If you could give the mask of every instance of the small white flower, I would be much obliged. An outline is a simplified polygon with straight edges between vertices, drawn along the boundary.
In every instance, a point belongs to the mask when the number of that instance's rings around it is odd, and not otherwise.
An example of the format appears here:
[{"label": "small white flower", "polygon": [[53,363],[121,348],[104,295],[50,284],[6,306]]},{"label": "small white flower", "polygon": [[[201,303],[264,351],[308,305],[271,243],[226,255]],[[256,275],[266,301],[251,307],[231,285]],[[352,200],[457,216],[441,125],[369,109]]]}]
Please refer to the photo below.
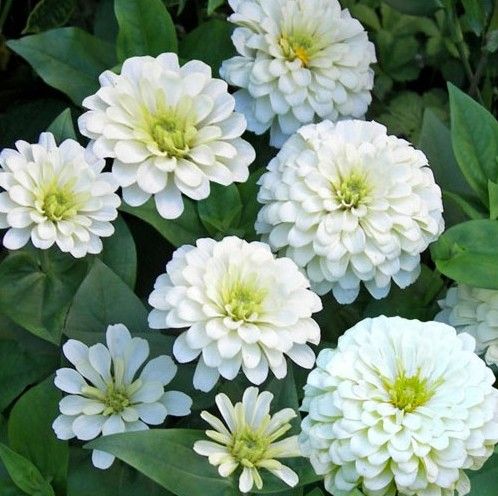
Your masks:
[{"label": "small white flower", "polygon": [[[102,434],[103,436],[128,431],[148,430],[148,425],[158,425],[164,422],[168,415],[183,416],[189,414],[192,401],[186,394],[176,391],[165,392],[164,388],[175,376],[177,368],[170,357],[164,355],[150,360],[143,368],[138,378],[135,376],[149,355],[149,346],[146,340],[137,337],[132,338],[127,328],[122,324],[108,326],[106,335],[107,347],[100,343],[90,347],[76,340],[68,340],[63,347],[64,354],[76,369],[64,368],[58,370],[54,382],[58,388],[69,394],[61,400],[59,406],[61,414],[54,422],[52,426],[58,438],[67,440],[75,437],[81,440],[91,440]],[[114,455],[98,450],[93,450],[92,459],[94,466],[103,469],[109,468],[114,460]]]},{"label": "small white flower", "polygon": [[478,470],[491,455],[498,438],[498,392],[493,386],[494,374],[474,352],[475,340],[466,333],[457,335],[455,329],[443,323],[408,320],[397,317],[381,317],[362,321],[341,336],[336,350],[326,349],[317,357],[317,366],[308,377],[302,409],[310,413],[303,421],[299,442],[304,455],[309,456],[316,473],[325,475],[325,488],[335,496],[347,496],[356,486],[367,496],[451,496],[468,494],[471,485],[463,469]]},{"label": "small white flower", "polygon": [[388,294],[392,279],[401,289],[415,282],[420,272],[420,255],[443,231],[441,191],[435,183],[425,155],[402,139],[387,135],[385,127],[374,122],[351,120],[334,124],[328,121],[303,127],[289,139],[277,156],[269,163],[268,170],[259,181],[258,202],[265,204],[257,216],[256,229],[274,250],[289,257],[305,270],[313,289],[320,295],[332,290],[335,297],[340,303],[352,303],[358,295],[361,281],[375,298],[380,299]]},{"label": "small white flower", "polygon": [[209,457],[209,462],[218,467],[219,474],[223,477],[228,477],[240,467],[242,468],[239,480],[239,490],[244,493],[250,492],[255,484],[259,490],[264,486],[259,470],[266,469],[293,488],[298,482],[298,475],[288,467],[279,462],[276,458],[290,458],[300,456],[296,435],[278,441],[291,427],[289,421],[298,416],[292,408],[284,409],[270,416],[270,405],[274,395],[266,391],[259,394],[258,388],[250,387],[245,390],[242,401],[233,405],[225,394],[217,394],[216,403],[225,422],[226,426],[216,417],[206,411],[201,412],[201,417],[215,429],[206,431],[206,435],[214,441],[197,441],[194,445],[195,453]]},{"label": "small white flower", "polygon": [[101,237],[111,236],[115,231],[110,221],[116,219],[120,200],[115,193],[117,186],[110,173],[102,173],[106,161],[97,159],[92,152],[71,139],[66,139],[58,148],[52,133],[41,133],[38,144],[29,144],[23,141],[16,142],[16,150],[4,149],[0,154],[0,185],[5,191],[0,193],[0,228],[9,228],[4,237],[3,243],[6,248],[13,250],[23,247],[30,239],[35,247],[48,250],[54,243],[64,252],[69,252],[75,257],[83,257],[88,253],[95,254],[102,251]]},{"label": "small white flower", "polygon": [[246,115],[249,130],[261,134],[271,127],[271,144],[280,147],[288,136],[297,131],[302,125],[326,119],[335,121],[350,117],[359,118],[363,117],[371,101],[374,72],[369,66],[376,61],[375,50],[360,22],[352,17],[347,9],[342,10],[338,0],[228,0],[235,13],[228,20],[241,27],[236,28],[232,36],[232,40],[239,55],[223,63],[220,73],[228,83],[242,88],[234,94],[237,103],[236,108]]},{"label": "small white flower", "polygon": [[256,242],[249,243],[236,237],[228,237],[219,242],[209,239],[199,239],[194,246],[184,246],[178,249],[166,267],[167,273],[159,276],[149,300],[154,309],[149,316],[149,324],[152,329],[189,328],[175,340],[173,352],[177,360],[183,364],[199,358],[194,377],[194,387],[206,392],[214,387],[220,375],[229,380],[234,379],[241,368],[251,383],[260,384],[266,379],[269,367],[277,378],[283,378],[287,372],[286,355],[303,368],[312,368],[316,356],[307,343],[319,344],[320,329],[310,315],[322,309],[320,298],[308,289],[309,283],[290,259],[284,258],[276,259],[267,244]]},{"label": "small white flower", "polygon": [[485,358],[488,363],[498,365],[498,290],[481,289],[461,284],[448,290],[446,297],[438,302],[442,310],[434,319],[448,324],[456,328],[457,332],[465,332],[471,334],[476,340],[476,353],[485,353]]},{"label": "small white flower", "polygon": [[153,195],[160,216],[169,219],[178,218],[184,209],[182,193],[195,200],[205,199],[210,194],[210,181],[224,185],[246,181],[249,173],[248,167],[255,157],[254,148],[240,137],[246,128],[245,117],[234,112],[235,100],[229,93],[225,82],[211,77],[211,70],[208,65],[196,60],[191,61],[180,67],[177,55],[166,53],[154,58],[147,56],[130,58],[124,62],[120,76],[108,70],[100,76],[101,89],[95,94],[85,99],[82,105],[90,110],[79,118],[80,133],[92,139],[90,146],[100,158],[114,158],[112,173],[123,188],[123,200],[131,206],[141,206]]}]

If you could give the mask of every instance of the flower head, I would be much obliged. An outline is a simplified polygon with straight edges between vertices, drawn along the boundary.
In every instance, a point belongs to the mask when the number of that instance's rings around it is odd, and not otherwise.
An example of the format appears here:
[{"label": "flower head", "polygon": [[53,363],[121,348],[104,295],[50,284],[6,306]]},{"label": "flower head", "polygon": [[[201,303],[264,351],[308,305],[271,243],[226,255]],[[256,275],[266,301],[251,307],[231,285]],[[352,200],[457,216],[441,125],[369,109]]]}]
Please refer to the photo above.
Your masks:
[{"label": "flower head", "polygon": [[100,158],[114,158],[112,173],[123,188],[123,200],[131,206],[143,205],[152,195],[160,215],[166,219],[178,218],[184,209],[182,193],[195,200],[205,199],[210,194],[210,181],[224,185],[247,181],[248,167],[255,157],[254,149],[240,137],[247,127],[243,115],[234,112],[234,98],[228,93],[226,82],[211,77],[210,67],[199,61],[191,61],[180,68],[176,54],[166,53],[154,58],[147,56],[130,58],[124,62],[120,76],[108,70],[100,76],[101,89],[95,94],[85,99],[83,105],[89,110],[79,118],[80,132],[92,140],[90,146]]},{"label": "flower head", "polygon": [[317,366],[308,377],[302,409],[310,413],[303,421],[299,442],[304,455],[309,456],[316,473],[325,475],[325,488],[336,496],[347,496],[356,486],[367,496],[392,496],[399,494],[410,496],[450,496],[467,494],[471,487],[463,469],[478,470],[493,452],[494,445],[498,440],[498,391],[493,388],[494,374],[474,352],[475,340],[467,334],[457,334],[453,328],[441,323],[382,317],[362,321],[341,336],[336,350],[326,349],[317,357]]},{"label": "flower head", "polygon": [[0,154],[0,185],[5,191],[0,193],[0,228],[9,228],[2,241],[6,248],[13,250],[23,247],[30,239],[36,248],[49,249],[54,243],[64,252],[69,252],[75,257],[82,257],[89,253],[96,254],[102,250],[101,237],[111,236],[114,232],[114,226],[109,222],[117,218],[117,208],[120,204],[120,199],[115,193],[117,186],[110,173],[102,173],[106,161],[96,159],[91,151],[85,149],[74,140],[66,139],[58,148],[52,133],[42,133],[37,144],[32,144],[22,141],[16,142],[16,150],[4,149]]},{"label": "flower head", "polygon": [[[139,338],[132,338],[127,328],[121,324],[108,326],[106,335],[107,347],[100,343],[90,347],[76,340],[68,340],[63,347],[64,354],[76,369],[68,368],[59,369],[56,374],[55,385],[69,395],[64,397],[59,404],[61,415],[53,422],[53,428],[58,438],[63,439],[77,438],[81,440],[90,440],[100,435],[107,435],[129,431],[148,430],[148,425],[159,425],[170,415],[181,416],[189,414],[192,401],[186,394],[176,391],[165,392],[164,388],[175,376],[177,368],[169,356],[160,356],[149,361],[142,369],[140,375],[135,377],[149,355],[149,346],[146,340]],[[115,457],[99,450],[94,450],[92,456],[93,465],[102,469],[110,467]]]},{"label": "flower head", "polygon": [[375,298],[385,297],[390,290],[391,280],[403,288],[414,282],[420,273],[420,255],[443,231],[441,191],[435,183],[425,155],[403,140],[386,134],[386,128],[377,123],[351,120],[334,124],[328,121],[303,127],[287,142],[279,153],[269,164],[268,171],[260,180],[259,202],[265,204],[257,216],[256,229],[274,249],[294,260],[299,266],[305,269],[312,288],[319,294],[324,294],[332,289],[335,297],[340,303],[351,303],[358,295],[361,281]]},{"label": "flower head", "polygon": [[326,119],[334,121],[349,117],[361,118],[365,113],[371,100],[370,90],[373,86],[373,71],[369,66],[376,61],[374,45],[368,41],[367,35],[359,21],[353,19],[347,9],[341,10],[338,0],[229,0],[235,13],[228,19],[238,26],[231,37],[239,55],[224,62],[220,71],[226,81],[241,88],[235,95],[238,110],[244,113],[248,121],[248,129],[260,134],[271,128],[271,144],[280,147],[288,136],[297,131],[302,125]]},{"label": "flower head", "polygon": [[291,427],[289,421],[297,416],[296,412],[289,407],[270,416],[270,405],[274,395],[266,391],[259,394],[258,388],[250,387],[245,390],[242,401],[233,405],[225,394],[217,394],[216,403],[225,422],[226,426],[217,418],[208,412],[203,410],[201,417],[214,428],[205,433],[212,441],[197,441],[194,445],[194,449],[198,454],[209,457],[209,463],[218,466],[219,474],[223,477],[228,477],[240,467],[242,469],[239,480],[239,488],[241,492],[250,492],[254,484],[259,490],[264,486],[259,470],[265,468],[293,488],[298,482],[298,477],[295,472],[278,461],[277,458],[288,458],[300,456],[296,435],[278,441]]},{"label": "flower head", "polygon": [[476,352],[485,354],[485,358],[488,363],[498,365],[498,291],[471,287],[467,285],[461,284],[449,289],[444,299],[438,302],[442,310],[434,319],[448,324],[456,328],[457,332],[465,332],[473,336],[476,340]]},{"label": "flower head", "polygon": [[301,366],[309,368],[313,367],[315,356],[307,342],[318,344],[321,331],[311,315],[321,309],[320,299],[308,289],[308,282],[291,260],[284,258],[276,259],[267,245],[257,242],[250,243],[235,237],[228,237],[219,242],[209,239],[199,239],[195,246],[184,246],[177,250],[166,267],[166,274],[159,276],[148,301],[154,308],[149,317],[149,324],[152,329],[189,328],[175,340],[173,352],[177,360],[182,363],[199,359],[194,378],[194,386],[204,391],[212,390],[220,374],[231,381],[241,369],[251,382],[259,385],[266,379],[269,367],[278,378],[284,377],[288,371],[284,354]]}]

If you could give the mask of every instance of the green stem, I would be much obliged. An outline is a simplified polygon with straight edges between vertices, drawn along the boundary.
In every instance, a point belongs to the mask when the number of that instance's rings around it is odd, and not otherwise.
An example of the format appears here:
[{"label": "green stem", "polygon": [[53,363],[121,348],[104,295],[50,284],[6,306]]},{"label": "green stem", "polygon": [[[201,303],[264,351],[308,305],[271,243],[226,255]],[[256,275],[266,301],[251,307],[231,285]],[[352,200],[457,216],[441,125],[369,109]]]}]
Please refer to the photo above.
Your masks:
[{"label": "green stem", "polygon": [[6,1],[1,11],[0,16],[0,32],[2,32],[3,27],[7,18],[9,12],[12,5],[13,0],[6,0]]}]

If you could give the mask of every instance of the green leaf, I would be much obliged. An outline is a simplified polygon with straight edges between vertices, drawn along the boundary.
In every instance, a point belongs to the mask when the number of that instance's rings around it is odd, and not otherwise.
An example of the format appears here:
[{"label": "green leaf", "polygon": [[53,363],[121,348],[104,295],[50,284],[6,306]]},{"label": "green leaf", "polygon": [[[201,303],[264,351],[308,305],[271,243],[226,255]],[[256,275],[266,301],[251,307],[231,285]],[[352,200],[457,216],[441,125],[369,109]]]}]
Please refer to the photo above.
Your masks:
[{"label": "green leaf", "polygon": [[259,187],[257,184],[262,175],[267,170],[264,168],[260,168],[252,171],[247,181],[238,185],[239,190],[243,206],[239,224],[239,228],[244,234],[245,239],[249,241],[260,239],[256,234],[254,226],[258,213],[262,206],[257,200],[257,194]]},{"label": "green leaf", "polygon": [[93,449],[100,449],[113,454],[177,496],[232,496],[236,493],[236,489],[230,479],[220,477],[215,467],[209,464],[207,458],[197,455],[193,450],[194,441],[205,438],[204,431],[177,429],[155,429],[147,431],[127,433],[101,437],[89,443],[85,447]]},{"label": "green leaf", "polygon": [[310,492],[305,495],[307,496],[324,496],[324,493],[319,488],[315,488]]},{"label": "green leaf", "polygon": [[424,16],[430,14],[436,10],[440,7],[438,0],[385,0],[385,2],[402,13],[411,15]]},{"label": "green leaf", "polygon": [[131,207],[125,204],[121,205],[120,210],[135,216],[146,222],[156,229],[163,237],[176,247],[186,244],[194,244],[198,238],[209,236],[199,218],[193,201],[183,196],[184,208],[184,213],[177,219],[171,220],[167,220],[161,217],[158,213],[153,198],[140,207]]},{"label": "green leaf", "polygon": [[31,33],[36,33],[63,26],[70,18],[76,7],[76,0],[40,0],[30,14],[28,18],[27,24],[22,33],[22,34]]},{"label": "green leaf", "polygon": [[147,318],[147,311],[142,303],[125,282],[100,260],[95,258],[94,264],[75,296],[68,315],[64,331],[67,336],[78,338],[80,333],[103,333],[109,324],[123,323],[132,331],[148,331]]},{"label": "green leaf", "polygon": [[[448,191],[443,191],[444,217],[447,227],[469,220],[476,220],[486,218],[488,217],[488,213],[479,201],[473,197],[465,196],[460,194],[456,194]],[[451,223],[448,222],[448,216],[451,215]],[[459,222],[454,222],[456,218]],[[455,210],[455,206],[458,208]],[[461,213],[463,213],[463,218],[461,214]]]},{"label": "green leaf", "polygon": [[77,140],[76,134],[73,123],[71,111],[68,107],[51,123],[47,130],[53,134],[57,143],[59,144],[66,139],[70,139]]},{"label": "green leaf", "polygon": [[469,26],[476,36],[480,36],[484,28],[486,21],[486,14],[484,5],[482,0],[462,0],[463,5],[465,9],[465,14],[464,18]]},{"label": "green leaf", "polygon": [[53,489],[47,480],[45,480],[36,467],[31,462],[2,443],[0,443],[0,458],[13,481],[22,491],[31,496],[55,496]]},{"label": "green leaf", "polygon": [[129,57],[145,55],[156,56],[165,52],[177,52],[177,43],[175,26],[162,0],[115,0],[115,12],[119,27],[117,42],[117,53],[120,63]]},{"label": "green leaf", "polygon": [[30,460],[40,471],[45,478],[51,481],[56,493],[62,496],[66,493],[66,480],[68,465],[68,447],[67,442],[58,440],[54,434],[52,424],[59,413],[58,405],[61,395],[52,382],[54,377],[50,377],[43,382],[25,393],[17,402],[11,412],[8,423],[9,446],[18,453]]},{"label": "green leaf", "polygon": [[471,484],[471,490],[468,496],[496,496],[496,486],[498,478],[498,455],[495,453],[485,464],[479,471],[468,471],[466,472],[469,477]]},{"label": "green leaf", "polygon": [[236,228],[240,221],[243,206],[239,192],[236,185],[224,186],[216,184],[211,184],[211,191],[209,197],[198,202],[197,206],[200,219],[210,234],[214,235],[219,233],[224,234],[228,234],[230,228]]},{"label": "green leaf", "polygon": [[59,344],[66,314],[72,299],[85,275],[87,270],[87,262],[83,260],[76,260],[72,256],[53,250],[24,250],[8,255],[0,265],[0,311],[27,330],[43,339],[55,344]]},{"label": "green leaf", "polygon": [[488,184],[489,195],[490,213],[490,219],[494,220],[498,219],[498,184],[491,181],[489,181]]},{"label": "green leaf", "polygon": [[137,253],[133,237],[126,223],[120,215],[113,223],[116,232],[111,236],[103,239],[103,247],[102,258],[103,262],[117,274],[129,287],[133,289],[135,285],[137,272]]},{"label": "green leaf", "polygon": [[235,49],[231,40],[231,35],[233,28],[231,24],[226,21],[218,19],[212,19],[200,25],[188,34],[181,42],[179,46],[179,53],[181,57],[187,60],[197,59],[206,63],[212,68],[213,76],[217,77],[219,74],[219,69],[223,61],[235,55]]},{"label": "green leaf", "polygon": [[25,59],[46,83],[61,91],[71,98],[73,102],[79,105],[85,97],[96,92],[99,88],[98,77],[103,71],[114,66],[116,62],[113,46],[78,28],[69,27],[56,29],[39,34],[24,37],[18,40],[9,40],[8,47]]},{"label": "green leaf", "polygon": [[498,122],[487,110],[453,85],[449,84],[450,102],[452,126],[452,140],[454,153],[461,170],[470,185],[478,193],[480,200],[488,206],[488,180],[496,182],[498,178]]},{"label": "green leaf", "polygon": [[353,17],[359,20],[361,23],[375,31],[379,31],[381,28],[379,17],[374,9],[374,8],[358,3],[351,6],[350,11]]},{"label": "green leaf", "polygon": [[211,16],[214,12],[214,11],[225,3],[225,0],[208,0],[207,11],[208,16]]},{"label": "green leaf", "polygon": [[473,220],[452,227],[443,234],[436,243],[432,245],[431,250],[432,257],[439,271],[457,282],[485,289],[498,289],[498,253],[496,249],[498,245],[498,221],[490,220]]}]

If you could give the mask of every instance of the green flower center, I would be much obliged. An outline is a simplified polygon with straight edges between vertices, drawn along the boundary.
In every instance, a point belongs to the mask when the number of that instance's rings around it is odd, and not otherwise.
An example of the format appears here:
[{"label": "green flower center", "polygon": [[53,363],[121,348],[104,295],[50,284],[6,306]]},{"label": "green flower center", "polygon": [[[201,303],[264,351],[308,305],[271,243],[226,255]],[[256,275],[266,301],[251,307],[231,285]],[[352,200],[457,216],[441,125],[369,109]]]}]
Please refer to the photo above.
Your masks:
[{"label": "green flower center", "polygon": [[131,404],[129,396],[126,390],[122,388],[118,388],[113,384],[108,387],[105,397],[104,401],[105,407],[103,415],[111,415],[116,413],[120,413]]},{"label": "green flower center", "polygon": [[263,303],[267,293],[265,289],[259,288],[255,281],[243,281],[238,278],[235,282],[231,281],[226,281],[222,284],[221,297],[224,309],[229,317],[236,321],[251,321],[255,319],[261,311]]},{"label": "green flower center", "polygon": [[265,455],[268,448],[271,443],[271,439],[260,433],[246,428],[240,432],[236,432],[233,437],[232,444],[228,447],[233,457],[242,465],[246,467],[253,467],[260,461],[266,458]]},{"label": "green flower center", "polygon": [[364,204],[368,197],[370,190],[366,176],[360,173],[353,172],[348,178],[344,179],[338,184],[333,186],[337,200],[341,203],[343,208],[348,209],[357,208],[361,205]]},{"label": "green flower center", "polygon": [[41,210],[47,218],[53,221],[58,221],[72,218],[77,215],[78,209],[80,205],[80,198],[69,188],[61,188],[56,185],[52,185],[43,195],[41,202]]},{"label": "green flower center", "polygon": [[184,157],[189,151],[192,143],[197,134],[197,130],[189,118],[177,114],[170,110],[165,112],[154,120],[150,127],[150,133],[151,137],[158,147],[160,151],[166,153],[170,156],[180,158]]},{"label": "green flower center", "polygon": [[289,34],[291,35],[282,34],[279,40],[279,44],[283,53],[284,57],[290,61],[294,61],[295,59],[299,59],[304,67],[308,66],[314,51],[313,48],[314,44],[312,36],[301,34]]},{"label": "green flower center", "polygon": [[428,379],[422,377],[418,374],[408,377],[404,371],[399,373],[393,383],[383,378],[384,385],[390,397],[390,401],[395,407],[408,413],[412,412],[429,401],[434,395],[440,382],[430,385]]}]

